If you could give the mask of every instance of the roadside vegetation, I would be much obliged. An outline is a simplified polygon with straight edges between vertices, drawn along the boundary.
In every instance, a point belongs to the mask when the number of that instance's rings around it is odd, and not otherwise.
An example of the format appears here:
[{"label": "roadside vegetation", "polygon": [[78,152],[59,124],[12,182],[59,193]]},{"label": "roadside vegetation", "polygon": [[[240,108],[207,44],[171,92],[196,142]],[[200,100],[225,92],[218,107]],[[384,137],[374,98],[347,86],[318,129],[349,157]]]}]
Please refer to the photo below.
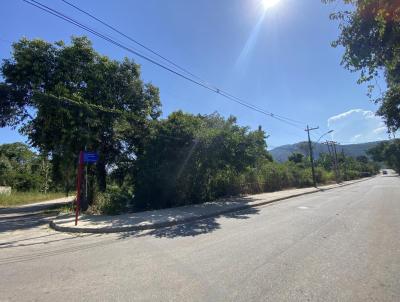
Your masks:
[{"label": "roadside vegetation", "polygon": [[66,193],[60,193],[60,189],[53,180],[52,173],[52,165],[50,160],[45,156],[36,154],[26,145],[22,143],[15,143],[0,145],[0,186],[12,187],[11,193],[0,193],[0,206],[10,206],[19,205],[54,199],[64,197]]},{"label": "roadside vegetation", "polygon": [[384,142],[369,150],[368,152],[374,161],[384,163],[387,167],[391,168],[400,174],[400,139],[395,139],[395,140]]},{"label": "roadside vegetation", "polygon": [[13,190],[20,191],[36,191],[46,193],[50,190],[52,185],[51,170],[51,162],[44,156],[38,155],[34,152],[26,145],[22,143],[14,143],[12,144],[6,144],[0,145],[0,186],[9,186],[13,188]]},{"label": "roadside vegetation", "polygon": [[60,198],[65,197],[65,193],[53,192],[47,193],[37,192],[31,191],[33,192],[15,192],[15,191],[10,194],[0,194],[0,207],[5,207],[23,205],[38,202],[56,199]]},{"label": "roadside vegetation", "polygon": [[[265,137],[265,132],[261,130],[251,131],[247,128],[238,126],[234,117],[225,119],[217,114],[203,116],[186,114],[179,112],[175,112],[157,124],[155,135],[150,138],[144,146],[144,155],[138,158],[136,165],[137,171],[134,178],[135,194],[135,206],[146,209],[168,207],[208,201],[222,197],[275,191],[287,188],[299,188],[313,185],[310,160],[302,154],[293,154],[286,163],[273,162],[272,158],[268,152]],[[368,158],[352,159],[341,154],[338,159],[342,172],[342,180],[350,180],[377,173],[378,166],[370,162]],[[321,155],[316,168],[317,183],[323,184],[335,181],[335,176],[332,170],[332,159],[327,155]]]},{"label": "roadside vegetation", "polygon": [[[132,210],[156,209],[210,201],[222,197],[274,191],[288,188],[305,187],[313,185],[309,155],[293,154],[287,163],[275,163],[267,151],[266,134],[261,128],[255,131],[237,124],[235,116],[224,118],[217,113],[206,115],[195,115],[177,111],[161,119],[161,105],[158,88],[141,80],[139,66],[130,60],[115,61],[99,54],[93,49],[90,41],[84,37],[73,37],[70,45],[60,42],[52,44],[44,41],[23,39],[13,45],[13,55],[2,63],[1,70],[4,82],[0,83],[0,126],[18,127],[28,139],[30,146],[19,144],[3,145],[0,168],[1,183],[12,187],[17,191],[35,191],[47,195],[51,192],[69,192],[73,190],[79,151],[84,150],[96,151],[99,155],[98,163],[89,165],[87,175],[89,211],[93,213],[116,213]],[[349,180],[377,173],[379,167],[366,157],[354,159],[340,154],[338,158],[340,174],[338,180]],[[323,184],[335,181],[336,177],[330,156],[322,154],[316,164],[317,183]],[[18,149],[25,157],[14,156],[10,149]],[[35,147],[37,153],[31,151],[30,147]]]}]

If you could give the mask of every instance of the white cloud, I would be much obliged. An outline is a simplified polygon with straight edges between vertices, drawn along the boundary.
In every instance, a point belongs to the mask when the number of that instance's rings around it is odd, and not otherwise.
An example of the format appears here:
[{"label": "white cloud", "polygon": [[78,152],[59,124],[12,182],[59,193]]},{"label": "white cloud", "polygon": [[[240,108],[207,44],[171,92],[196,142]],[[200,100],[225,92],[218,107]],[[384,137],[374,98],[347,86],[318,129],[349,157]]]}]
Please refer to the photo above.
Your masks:
[{"label": "white cloud", "polygon": [[333,116],[328,119],[328,128],[334,130],[332,137],[333,139],[343,143],[359,143],[371,141],[384,140],[388,138],[387,129],[382,119],[373,112],[368,110],[358,109],[353,109],[346,112]]},{"label": "white cloud", "polygon": [[378,128],[373,131],[375,134],[380,134],[387,133],[387,127],[385,126]]},{"label": "white cloud", "polygon": [[348,111],[337,115],[329,118],[328,121],[328,126],[333,122],[337,121],[338,120],[344,119],[350,115],[354,113],[358,113],[364,111],[361,109],[353,109]]}]

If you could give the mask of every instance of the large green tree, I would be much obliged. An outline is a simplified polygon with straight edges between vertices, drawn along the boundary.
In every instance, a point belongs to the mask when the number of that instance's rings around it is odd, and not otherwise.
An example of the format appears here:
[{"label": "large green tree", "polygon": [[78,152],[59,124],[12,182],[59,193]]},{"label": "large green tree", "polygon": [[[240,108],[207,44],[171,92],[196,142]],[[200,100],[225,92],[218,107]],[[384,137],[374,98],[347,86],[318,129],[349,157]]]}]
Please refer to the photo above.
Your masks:
[{"label": "large green tree", "polygon": [[381,143],[375,147],[370,149],[368,152],[373,159],[378,162],[383,162],[387,164],[391,168],[395,170],[400,174],[400,139],[396,139],[391,141]]},{"label": "large green tree", "polygon": [[222,196],[242,193],[231,189],[238,181],[240,176],[248,169],[254,168],[259,164],[272,160],[266,149],[265,134],[262,130],[251,131],[246,127],[237,126],[235,117],[225,119],[218,114],[206,115],[191,115],[179,111],[172,114],[166,119],[160,121],[154,128],[154,132],[149,138],[145,146],[145,151],[138,159],[137,166],[135,199],[138,206],[145,208],[160,208],[208,201]]},{"label": "large green tree", "polygon": [[116,61],[101,55],[94,50],[90,41],[85,37],[73,37],[70,45],[59,42],[53,44],[40,40],[22,39],[13,45],[12,58],[3,60],[1,71],[4,81],[0,85],[0,127],[8,126],[19,127],[21,132],[27,136],[31,145],[52,157],[60,178],[71,177],[67,167],[75,167],[79,151],[85,149],[99,152],[99,159],[94,170],[96,174],[98,188],[103,192],[106,187],[106,177],[108,168],[116,166],[121,158],[131,161],[143,148],[142,138],[148,131],[148,124],[160,116],[159,89],[150,84],[144,84],[140,77],[140,67],[131,60]]},{"label": "large green tree", "polygon": [[23,191],[27,191],[31,190],[47,192],[50,186],[50,179],[51,167],[46,158],[30,150],[28,146],[22,143],[14,143],[12,144],[6,144],[0,145],[0,185],[11,186],[14,190]]},{"label": "large green tree", "polygon": [[345,67],[352,71],[356,71],[362,73],[358,82],[369,82],[371,90],[377,84],[372,81],[383,73],[385,77],[387,85],[387,91],[383,92],[374,100],[381,105],[378,114],[382,116],[386,122],[389,131],[395,133],[400,127],[400,1],[396,0],[321,0],[324,2],[343,2],[349,5],[348,9],[331,14],[332,19],[339,20],[341,33],[339,37],[333,44],[335,46],[343,46],[345,50],[342,63]]}]

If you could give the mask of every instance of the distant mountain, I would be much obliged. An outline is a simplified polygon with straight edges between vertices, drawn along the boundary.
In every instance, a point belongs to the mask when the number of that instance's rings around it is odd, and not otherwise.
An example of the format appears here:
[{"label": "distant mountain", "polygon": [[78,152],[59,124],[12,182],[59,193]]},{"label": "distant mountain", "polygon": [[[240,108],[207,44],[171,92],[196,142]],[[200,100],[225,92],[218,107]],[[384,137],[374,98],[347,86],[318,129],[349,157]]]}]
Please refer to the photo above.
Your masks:
[{"label": "distant mountain", "polygon": [[[284,145],[276,148],[269,151],[273,157],[275,161],[280,162],[285,162],[292,153],[296,152],[301,153],[306,156],[308,155],[308,142],[301,142],[294,144],[288,145]],[[337,146],[337,152],[344,152],[348,156],[355,157],[363,155],[366,155],[366,151],[380,143],[382,141],[378,141],[372,142],[358,144],[342,145]],[[329,153],[327,146],[323,144],[317,143],[313,143],[313,151],[315,159],[319,159],[319,154],[324,153]]]}]

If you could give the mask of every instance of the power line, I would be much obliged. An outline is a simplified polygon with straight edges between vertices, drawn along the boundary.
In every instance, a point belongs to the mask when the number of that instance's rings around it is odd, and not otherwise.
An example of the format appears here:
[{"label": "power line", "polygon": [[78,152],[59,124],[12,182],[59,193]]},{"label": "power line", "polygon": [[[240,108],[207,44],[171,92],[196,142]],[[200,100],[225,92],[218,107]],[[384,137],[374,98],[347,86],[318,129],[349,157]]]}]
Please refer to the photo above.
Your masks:
[{"label": "power line", "polygon": [[[92,109],[103,112],[112,114],[116,114],[120,116],[127,117],[127,118],[138,117],[135,113],[118,109],[111,108],[107,108],[103,106],[96,104],[90,103],[81,98],[78,98],[79,100],[74,99],[62,96],[57,96],[53,94],[49,93],[45,93],[40,91],[34,91],[34,95],[50,98],[61,103],[66,103],[78,107],[86,109]],[[182,141],[186,139],[184,138],[157,133],[156,137],[162,137]]]},{"label": "power line", "polygon": [[184,72],[200,80],[202,79],[198,77],[184,68],[175,63],[167,58],[163,56],[159,53],[146,46],[133,38],[125,34],[116,28],[114,27],[102,20],[92,14],[69,2],[64,0],[62,0],[63,2],[95,20],[112,30],[117,33],[126,38],[132,42],[140,46],[153,54],[169,63]]},{"label": "power line", "polygon": [[[95,20],[119,34],[138,45],[149,51],[157,56],[162,59],[176,67],[182,71],[209,85],[218,90],[222,93],[229,97],[234,98],[239,101],[244,102],[245,101],[236,97],[231,94],[208,83],[204,80],[198,76],[184,68],[180,66],[164,56],[141,43],[135,39],[119,30],[118,29],[90,13],[75,5],[65,0],[61,0],[65,3],[79,11]],[[282,116],[263,110],[264,111],[269,114],[271,114],[278,118],[303,125],[305,123],[292,119]]]},{"label": "power line", "polygon": [[290,125],[295,127],[300,128],[295,122],[300,123],[300,122],[292,120],[282,116],[276,115],[272,113],[259,108],[255,106],[229,94],[218,88],[210,86],[207,84],[189,77],[150,58],[145,55],[140,53],[136,50],[122,44],[109,37],[108,37],[85,25],[76,20],[73,19],[60,12],[45,5],[37,1],[33,0],[22,0],[25,2],[44,11],[57,17],[82,29],[91,33],[133,54],[174,74],[195,84],[220,95],[226,98],[243,106]]},{"label": "power line", "polygon": [[[115,114],[126,117],[136,117],[135,113],[125,111],[118,109],[112,108],[108,108],[101,105],[90,103],[86,101],[82,98],[77,98],[80,100],[77,100],[63,96],[57,96],[53,94],[49,93],[45,93],[40,91],[34,91],[34,95],[36,95],[50,98],[59,102],[66,103],[74,106],[83,108],[88,109],[88,108],[111,114]],[[177,138],[177,137],[160,134],[158,132],[157,136],[159,136],[176,140],[185,140],[182,138]],[[288,147],[282,146],[277,146],[269,145],[268,148],[273,148],[273,149],[277,148],[294,151]]]}]

